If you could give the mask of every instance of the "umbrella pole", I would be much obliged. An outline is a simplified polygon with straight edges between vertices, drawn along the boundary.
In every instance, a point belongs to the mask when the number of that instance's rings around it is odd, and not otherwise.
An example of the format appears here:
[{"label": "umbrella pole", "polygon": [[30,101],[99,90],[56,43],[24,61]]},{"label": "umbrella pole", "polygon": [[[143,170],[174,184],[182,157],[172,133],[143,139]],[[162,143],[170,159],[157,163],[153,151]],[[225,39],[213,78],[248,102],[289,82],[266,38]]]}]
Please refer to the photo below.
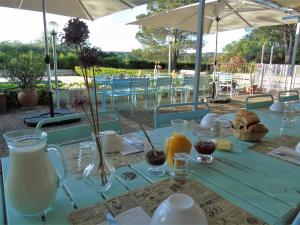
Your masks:
[{"label": "umbrella pole", "polygon": [[296,60],[297,55],[297,51],[299,39],[300,27],[300,18],[298,18],[298,22],[297,24],[295,38],[294,42],[292,58],[290,72],[289,76],[291,77],[290,88],[291,90],[292,88],[292,84],[295,78],[294,76],[295,76],[294,72]]},{"label": "umbrella pole", "polygon": [[219,24],[220,18],[218,17],[217,16],[215,20],[216,22],[216,28],[215,45],[214,59],[213,70],[213,90],[212,97],[213,99],[218,96],[216,85],[216,81],[215,83],[216,78],[215,76],[217,64],[217,59],[218,43],[218,38]]},{"label": "umbrella pole", "polygon": [[[205,4],[205,0],[199,0],[198,13],[198,21],[197,40],[196,53],[195,72],[195,81],[193,95],[193,102],[198,103],[199,99],[198,100],[199,94],[199,84],[201,68],[201,64],[202,60],[201,61],[202,54],[203,34],[203,28],[204,14]],[[193,108],[194,111],[196,107],[196,104]]]},{"label": "umbrella pole", "polygon": [[44,30],[45,48],[45,61],[47,70],[48,82],[48,99],[49,103],[50,115],[52,117],[54,117],[54,113],[53,100],[51,82],[51,77],[50,64],[49,49],[47,33],[47,28],[46,13],[45,0],[42,0],[43,21],[44,25]]}]

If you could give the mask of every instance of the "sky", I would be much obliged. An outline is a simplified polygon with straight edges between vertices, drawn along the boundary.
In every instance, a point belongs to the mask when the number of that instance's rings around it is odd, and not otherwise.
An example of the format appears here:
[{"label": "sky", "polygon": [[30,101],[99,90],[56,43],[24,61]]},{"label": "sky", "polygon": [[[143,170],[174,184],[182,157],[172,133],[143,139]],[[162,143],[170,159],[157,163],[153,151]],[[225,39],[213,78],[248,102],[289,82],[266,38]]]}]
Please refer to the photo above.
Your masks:
[{"label": "sky", "polygon": [[[104,51],[110,51],[129,52],[133,49],[142,48],[142,45],[135,39],[135,35],[139,30],[138,26],[130,25],[125,25],[128,23],[134,21],[137,15],[146,12],[146,6],[142,5],[133,9],[129,9],[100,18],[92,22],[90,21],[86,21],[90,30],[90,41],[93,46],[99,47]],[[43,22],[42,13],[33,11],[12,9],[8,8],[0,7],[0,41],[13,41],[17,40],[24,43],[29,43],[42,38],[43,32]],[[246,34],[244,30],[233,31],[223,32],[219,34],[218,52],[220,52],[225,45],[233,41],[238,40]],[[58,23],[61,31],[64,26],[70,18],[51,14],[47,14],[47,22],[54,21]],[[202,52],[213,52],[215,49],[215,35],[205,35],[203,39],[207,42]]]}]

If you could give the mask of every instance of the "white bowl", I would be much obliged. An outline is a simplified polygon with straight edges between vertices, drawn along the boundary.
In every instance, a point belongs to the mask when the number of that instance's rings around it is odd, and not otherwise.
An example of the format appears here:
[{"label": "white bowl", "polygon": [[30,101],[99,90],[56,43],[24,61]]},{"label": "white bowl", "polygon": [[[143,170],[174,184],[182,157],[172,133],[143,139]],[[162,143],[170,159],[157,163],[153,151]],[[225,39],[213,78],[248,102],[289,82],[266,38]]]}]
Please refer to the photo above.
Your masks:
[{"label": "white bowl", "polygon": [[281,102],[275,102],[270,106],[270,110],[276,112],[284,112],[285,104]]},{"label": "white bowl", "polygon": [[215,119],[218,115],[214,113],[209,113],[207,114],[203,117],[201,121],[200,126],[206,128],[211,128],[212,124],[212,121],[215,120]]},{"label": "white bowl", "polygon": [[208,225],[208,222],[204,212],[194,200],[189,196],[185,194],[173,194],[163,201],[154,212],[150,225]]}]

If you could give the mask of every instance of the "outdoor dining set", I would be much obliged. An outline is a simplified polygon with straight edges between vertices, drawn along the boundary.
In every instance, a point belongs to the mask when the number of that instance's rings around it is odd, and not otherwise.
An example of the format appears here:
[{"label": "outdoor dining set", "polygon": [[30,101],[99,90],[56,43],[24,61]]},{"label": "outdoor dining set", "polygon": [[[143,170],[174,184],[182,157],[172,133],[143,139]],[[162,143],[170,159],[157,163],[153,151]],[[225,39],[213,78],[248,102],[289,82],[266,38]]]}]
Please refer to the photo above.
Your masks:
[{"label": "outdoor dining set", "polygon": [[[162,75],[155,77],[151,76],[136,78],[138,77],[123,77],[125,78],[111,77],[105,78],[105,76],[96,78],[96,82],[100,89],[98,93],[101,99],[102,105],[101,111],[107,111],[107,106],[108,96],[112,106],[113,111],[118,102],[120,102],[120,109],[124,109],[125,104],[124,99],[128,98],[129,108],[132,110],[137,108],[137,99],[142,96],[145,101],[145,109],[149,110],[154,109],[159,105],[163,97],[167,95],[169,99],[169,103],[184,102],[188,102],[192,92],[193,92],[195,80],[194,76],[182,76],[174,78],[168,75]],[[219,73],[217,76],[217,86],[220,93],[224,91],[232,96],[235,91],[233,84],[233,78],[232,74],[224,73]],[[211,97],[212,87],[212,79],[210,75],[204,75],[200,77],[199,86],[199,90],[201,94],[199,98],[203,100]],[[176,99],[178,95],[179,100]]]},{"label": "outdoor dining set", "polygon": [[[296,146],[299,141],[299,93],[295,90],[282,92],[278,96],[278,102],[274,102],[274,96],[267,94],[249,96],[245,102],[245,109],[237,112],[217,115],[210,112],[210,106],[205,102],[196,103],[190,102],[161,105],[156,108],[154,115],[155,129],[122,134],[121,117],[116,111],[99,112],[100,129],[103,134],[103,146],[107,159],[111,164],[113,176],[107,189],[99,189],[86,176],[87,168],[91,168],[91,161],[95,161],[95,148],[90,134],[92,129],[89,124],[71,126],[43,131],[45,125],[62,119],[58,117],[44,119],[39,125],[24,136],[20,131],[10,132],[4,135],[10,151],[10,157],[1,158],[3,175],[1,182],[2,191],[1,222],[11,224],[96,224],[116,224],[195,224],[193,219],[198,218],[197,224],[291,224],[295,225],[300,223],[298,216],[300,201],[299,189],[300,185],[299,153]],[[176,212],[181,213],[182,207],[192,201],[201,207],[190,218],[176,216]],[[147,157],[147,153],[153,146],[166,154],[163,163],[153,164]],[[39,165],[40,171],[31,171],[31,165],[38,163],[30,160],[40,156]],[[163,112],[164,108],[174,108],[184,106],[190,110]],[[42,211],[32,216],[22,216],[32,214],[34,208],[47,208],[50,204],[51,210]],[[34,142],[20,143],[20,136],[24,137],[35,136]],[[164,210],[165,204],[176,202],[172,213]],[[25,194],[12,196],[21,185]],[[57,150],[62,160],[62,164],[51,150]],[[235,132],[251,134],[252,143],[248,136],[239,136]],[[254,136],[249,131],[264,127],[264,131],[257,131]],[[237,121],[241,121],[236,128],[230,126]],[[29,191],[33,184],[40,189]],[[68,116],[84,117],[83,113]],[[166,221],[161,220],[161,213],[167,217]],[[39,196],[37,204],[35,199],[27,196]],[[41,151],[47,145],[49,153]],[[246,132],[240,124],[247,124]],[[170,215],[178,219],[177,223],[172,220]],[[46,193],[43,184],[48,184]],[[149,170],[149,166],[153,166],[154,172]],[[100,177],[96,173],[88,176]],[[46,160],[48,153],[50,161]],[[47,177],[42,175],[50,173]]]}]

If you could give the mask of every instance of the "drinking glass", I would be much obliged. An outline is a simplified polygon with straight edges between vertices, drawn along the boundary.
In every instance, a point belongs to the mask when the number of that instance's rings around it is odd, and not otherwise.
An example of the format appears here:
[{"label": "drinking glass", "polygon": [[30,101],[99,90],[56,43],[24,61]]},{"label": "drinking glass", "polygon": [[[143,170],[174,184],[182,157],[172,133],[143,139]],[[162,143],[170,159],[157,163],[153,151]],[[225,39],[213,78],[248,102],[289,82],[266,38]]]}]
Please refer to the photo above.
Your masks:
[{"label": "drinking glass", "polygon": [[176,120],[171,120],[171,125],[173,129],[173,133],[180,134],[181,134],[185,135],[187,130],[188,125],[188,121],[187,120],[179,119],[174,119]]},{"label": "drinking glass", "polygon": [[293,103],[285,103],[284,112],[283,118],[281,123],[280,134],[281,136],[285,136],[285,135],[289,136],[293,135],[295,127],[295,111],[293,105]]},{"label": "drinking glass", "polygon": [[190,158],[189,154],[183,153],[175,153],[174,156],[174,167],[170,172],[171,177],[178,183],[182,185],[185,184],[189,183],[190,179],[190,172],[188,168],[187,169],[187,164]]},{"label": "drinking glass", "polygon": [[219,139],[224,137],[224,134],[226,126],[226,121],[220,120],[221,119],[216,119],[212,121],[211,130],[210,128],[211,133],[210,134],[212,138]]},{"label": "drinking glass", "polygon": [[154,176],[163,176],[165,175],[165,171],[162,167],[166,160],[166,155],[164,151],[156,145],[154,145],[154,150],[149,142],[145,142],[144,145],[145,158],[147,162],[150,166],[147,170],[149,174],[153,175]]},{"label": "drinking glass", "polygon": [[280,131],[280,136],[289,136],[293,135],[295,126],[295,121],[288,118],[289,117],[285,117],[282,119]]}]

